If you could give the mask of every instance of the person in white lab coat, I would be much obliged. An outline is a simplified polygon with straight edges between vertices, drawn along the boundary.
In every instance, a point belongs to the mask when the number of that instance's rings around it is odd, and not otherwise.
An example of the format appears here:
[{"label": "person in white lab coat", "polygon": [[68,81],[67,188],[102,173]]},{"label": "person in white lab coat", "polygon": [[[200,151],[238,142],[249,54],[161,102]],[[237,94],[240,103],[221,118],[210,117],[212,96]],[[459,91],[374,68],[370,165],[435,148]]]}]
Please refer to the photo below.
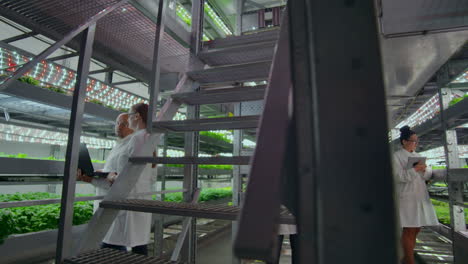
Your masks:
[{"label": "person in white lab coat", "polygon": [[[100,171],[105,172],[109,172],[108,179],[102,178],[95,178],[85,175],[84,175],[79,172],[77,180],[84,181],[90,183],[96,187],[96,194],[100,196],[106,195],[111,186],[111,182],[110,179],[114,178],[116,174],[119,160],[118,159],[119,154],[126,148],[130,140],[129,135],[133,133],[133,129],[129,128],[128,117],[128,113],[123,113],[118,116],[116,120],[114,129],[116,134],[118,138],[117,143],[107,156],[105,165]],[[98,209],[100,200],[94,200],[94,212]]]},{"label": "person in white lab coat", "polygon": [[407,170],[408,157],[419,157],[420,155],[415,152],[418,142],[418,137],[414,131],[410,130],[410,127],[405,126],[401,128],[400,142],[403,147],[394,153],[394,171],[397,183],[397,188],[399,200],[399,214],[401,227],[403,228],[401,241],[404,253],[403,264],[414,264],[414,250],[416,243],[416,238],[422,226],[428,226],[439,225],[438,220],[430,199],[425,182],[432,177],[432,169],[421,162],[416,164]]},{"label": "person in white lab coat", "polygon": [[[126,211],[120,211],[109,230],[104,239],[102,247],[107,248],[112,248],[125,251],[127,247],[132,248],[132,252],[138,254],[147,255],[147,244],[149,244],[151,224],[151,214],[147,213]],[[136,131],[125,139],[125,143],[111,157],[109,153],[108,162],[110,157],[113,165],[109,165],[111,169],[115,169],[115,173],[110,174],[106,180],[109,183],[101,182],[100,186],[105,188],[106,186],[110,187],[115,179],[119,176],[135,149],[136,144],[141,143],[146,134],[146,121],[148,110],[148,105],[144,104],[133,105],[128,114],[128,118],[129,128]],[[151,191],[152,182],[151,163],[145,169],[130,194],[132,198],[145,199],[151,199],[151,195],[137,195],[140,193],[147,193]],[[135,176],[133,175],[123,175],[123,177]]]}]

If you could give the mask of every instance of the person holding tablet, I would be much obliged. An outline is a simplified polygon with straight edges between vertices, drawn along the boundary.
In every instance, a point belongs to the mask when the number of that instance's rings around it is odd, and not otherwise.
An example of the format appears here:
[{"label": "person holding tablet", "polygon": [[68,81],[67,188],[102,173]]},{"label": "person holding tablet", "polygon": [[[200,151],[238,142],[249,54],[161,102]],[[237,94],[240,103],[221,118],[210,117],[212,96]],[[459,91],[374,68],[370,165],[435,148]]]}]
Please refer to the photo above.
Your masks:
[{"label": "person holding tablet", "polygon": [[[121,138],[117,144],[108,155],[103,171],[109,172],[108,178],[93,178],[79,173],[78,178],[84,181],[89,182],[103,190],[110,189],[113,183],[119,176],[134,151],[135,147],[147,134],[145,129],[148,110],[148,105],[144,104],[138,104],[131,107],[129,113],[120,115],[121,119],[117,119],[116,128],[116,134]],[[131,248],[132,252],[138,254],[147,255],[148,251],[147,246],[150,238],[151,226],[151,219],[152,215],[148,213],[125,211],[120,211],[103,240],[102,247],[120,250],[127,251],[127,247]],[[131,192],[132,198],[145,199],[150,199],[152,195],[138,195],[141,193],[147,193],[151,191],[152,181],[151,163],[145,169]],[[135,176],[137,175],[122,175],[122,177]]]},{"label": "person holding tablet", "polygon": [[397,189],[399,201],[399,214],[401,227],[403,227],[401,241],[404,255],[403,260],[403,264],[414,264],[414,250],[416,243],[416,238],[422,226],[433,226],[439,224],[435,211],[430,200],[426,185],[426,181],[433,176],[432,169],[426,166],[425,159],[415,152],[418,142],[418,137],[415,132],[411,130],[409,126],[405,126],[400,129],[400,141],[402,148],[394,153],[394,172],[397,184]]}]

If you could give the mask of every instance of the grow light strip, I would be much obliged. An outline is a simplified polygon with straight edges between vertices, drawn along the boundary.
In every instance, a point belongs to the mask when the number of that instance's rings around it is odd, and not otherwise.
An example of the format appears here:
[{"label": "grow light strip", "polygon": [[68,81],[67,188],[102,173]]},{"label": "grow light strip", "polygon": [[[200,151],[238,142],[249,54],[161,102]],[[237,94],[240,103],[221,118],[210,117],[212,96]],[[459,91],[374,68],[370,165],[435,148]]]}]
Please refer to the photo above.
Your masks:
[{"label": "grow light strip", "polygon": [[[57,132],[41,129],[32,128],[14,125],[6,124],[0,124],[0,140],[19,142],[47,144],[59,145],[63,146],[67,145],[68,134],[61,132]],[[81,136],[81,141],[87,144],[90,148],[103,149],[110,149],[114,147],[116,143],[115,140],[98,138],[86,136]]]},{"label": "grow light strip", "polygon": [[[445,154],[443,146],[439,147],[424,151],[425,152],[420,152],[419,154],[428,158],[429,159],[445,159]],[[468,145],[458,145],[459,158],[468,158]]]},{"label": "grow light strip", "polygon": [[399,129],[406,125],[413,127],[421,124],[427,120],[432,118],[438,114],[440,109],[439,102],[439,98],[438,94],[436,94],[433,96],[418,109],[418,110],[403,121],[398,124],[395,128],[390,131],[392,140],[398,139],[400,135]]},{"label": "grow light strip", "polygon": [[222,29],[223,31],[226,35],[230,35],[234,34],[232,32],[226,25],[222,20],[220,17],[213,9],[206,0],[204,3],[205,11],[208,15],[220,29]]},{"label": "grow light strip", "polygon": [[[142,98],[113,87],[107,85],[93,78],[88,78],[88,84],[92,84],[87,88],[87,97],[86,101],[95,100],[99,100],[104,104],[116,109],[128,109],[133,105],[142,102],[149,103]],[[76,82],[76,73],[69,69],[58,64],[41,61],[30,72],[26,74],[40,81],[43,86],[54,86],[59,87],[71,94]],[[11,51],[0,47],[0,65],[3,73],[15,71],[17,66],[21,65],[32,59],[20,54],[16,51]]]},{"label": "grow light strip", "polygon": [[[178,3],[177,2],[176,9],[176,13],[179,18],[185,23],[190,26],[191,24],[192,19],[191,15],[185,8],[182,4]],[[203,41],[208,41],[212,39],[204,32],[203,35]]]}]

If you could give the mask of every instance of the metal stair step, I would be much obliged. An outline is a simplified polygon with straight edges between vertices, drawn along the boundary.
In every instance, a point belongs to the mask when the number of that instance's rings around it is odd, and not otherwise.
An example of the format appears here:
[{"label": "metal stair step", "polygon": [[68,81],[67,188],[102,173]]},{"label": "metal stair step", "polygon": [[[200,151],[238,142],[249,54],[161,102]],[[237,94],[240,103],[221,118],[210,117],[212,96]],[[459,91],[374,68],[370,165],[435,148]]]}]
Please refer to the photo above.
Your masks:
[{"label": "metal stair step", "polygon": [[232,36],[225,38],[220,38],[213,40],[208,41],[203,43],[203,47],[206,49],[217,49],[252,44],[262,42],[276,42],[279,37],[279,31],[280,30],[276,29],[260,32],[238,36]]},{"label": "metal stair step", "polygon": [[128,160],[133,163],[144,163],[165,164],[215,164],[238,165],[249,165],[251,156],[234,156],[232,157],[132,157]]},{"label": "metal stair step", "polygon": [[[221,204],[210,204],[202,203],[196,204],[181,202],[166,202],[150,200],[132,199],[125,199],[127,200],[107,201],[100,202],[100,207],[105,208],[152,213],[183,216],[190,217],[213,219],[227,220],[236,221],[240,211],[240,207]],[[294,217],[286,210],[282,210],[280,216],[279,222],[283,224],[295,224]]]},{"label": "metal stair step", "polygon": [[231,65],[235,64],[252,63],[262,61],[270,61],[273,59],[274,49],[277,41],[269,41],[265,42],[255,43],[223,48],[211,49],[203,50],[197,56],[207,64],[211,66]]},{"label": "metal stair step", "polygon": [[172,97],[173,99],[186,104],[191,105],[212,104],[234,102],[242,102],[246,101],[263,100],[265,93],[266,85],[260,85],[258,86],[250,86],[230,88],[216,89],[204,90],[196,92],[181,93],[173,94]]},{"label": "metal stair step", "polygon": [[131,253],[107,248],[86,252],[77,256],[65,259],[63,263],[68,264],[106,264],[104,263],[112,264],[116,263],[125,264],[125,263],[132,264],[177,264],[177,263],[181,264],[183,262],[173,262],[169,260],[153,258],[138,254]]},{"label": "metal stair step", "polygon": [[153,127],[158,131],[163,132],[167,131],[180,132],[198,131],[221,130],[240,129],[257,128],[259,121],[259,116],[243,116],[239,117],[215,118],[200,119],[192,120],[170,121],[162,121],[153,123]]},{"label": "metal stair step", "polygon": [[225,83],[251,81],[260,80],[264,80],[268,79],[271,63],[271,61],[263,61],[254,63],[242,64],[230,66],[217,67],[208,69],[189,72],[187,74],[191,79],[200,83],[200,84],[219,83]]}]

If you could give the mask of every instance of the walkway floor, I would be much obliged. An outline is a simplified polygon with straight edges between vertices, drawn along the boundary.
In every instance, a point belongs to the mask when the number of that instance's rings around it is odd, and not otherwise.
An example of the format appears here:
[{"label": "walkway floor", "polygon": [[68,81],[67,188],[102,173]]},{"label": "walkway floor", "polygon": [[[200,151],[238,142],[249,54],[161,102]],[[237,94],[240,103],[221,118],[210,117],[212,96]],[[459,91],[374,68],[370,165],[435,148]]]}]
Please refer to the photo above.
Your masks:
[{"label": "walkway floor", "polygon": [[417,238],[417,244],[415,249],[417,256],[421,263],[428,264],[439,264],[443,263],[448,264],[453,264],[452,242],[448,239],[437,233],[427,228],[423,228]]},{"label": "walkway floor", "polygon": [[[199,248],[197,255],[197,264],[232,264],[232,245],[231,234],[230,230],[228,230],[219,235],[219,237]],[[280,260],[280,264],[291,264],[291,252],[289,246],[289,242],[286,238],[283,247],[282,255]],[[251,261],[243,261],[242,264],[253,263],[264,263],[257,261],[255,262]]]}]

